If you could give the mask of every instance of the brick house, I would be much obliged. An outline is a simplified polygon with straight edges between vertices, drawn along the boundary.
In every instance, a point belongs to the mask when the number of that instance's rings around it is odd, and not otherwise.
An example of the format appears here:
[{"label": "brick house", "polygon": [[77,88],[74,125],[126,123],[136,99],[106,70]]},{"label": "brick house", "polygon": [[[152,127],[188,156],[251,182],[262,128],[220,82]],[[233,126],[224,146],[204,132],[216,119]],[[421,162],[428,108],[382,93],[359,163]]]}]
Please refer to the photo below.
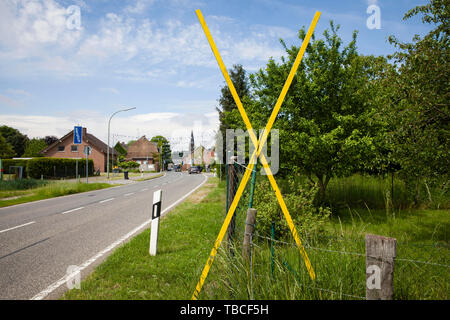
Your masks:
[{"label": "brick house", "polygon": [[144,135],[139,139],[128,147],[126,158],[127,161],[134,161],[140,164],[139,169],[145,171],[159,171],[159,154],[157,144],[148,140]]},{"label": "brick house", "polygon": [[[73,130],[71,131],[61,138],[40,152],[46,157],[62,158],[81,159],[87,158],[83,151],[85,146],[93,147],[91,153],[88,157],[88,159],[92,159],[94,163],[94,171],[106,172],[107,163],[107,144],[106,144],[92,134],[87,133],[87,129],[83,127],[82,130],[82,143],[78,145],[73,144]],[[117,153],[113,148],[110,148],[110,161],[116,161]]]}]

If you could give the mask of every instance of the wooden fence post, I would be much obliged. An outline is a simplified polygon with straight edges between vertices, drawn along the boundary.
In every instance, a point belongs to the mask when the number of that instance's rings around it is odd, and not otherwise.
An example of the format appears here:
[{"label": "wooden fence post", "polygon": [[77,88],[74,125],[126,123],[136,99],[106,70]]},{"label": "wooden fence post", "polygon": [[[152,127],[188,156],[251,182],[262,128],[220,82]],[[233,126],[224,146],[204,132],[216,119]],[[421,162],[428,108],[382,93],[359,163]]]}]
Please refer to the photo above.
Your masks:
[{"label": "wooden fence post", "polygon": [[243,245],[242,253],[245,261],[250,261],[251,251],[251,246],[254,230],[256,220],[257,210],[253,208],[248,208],[247,213],[245,229]]},{"label": "wooden fence post", "polygon": [[392,300],[394,293],[393,281],[394,269],[394,263],[396,255],[396,239],[375,235],[367,234],[365,238],[366,254],[366,300]]}]

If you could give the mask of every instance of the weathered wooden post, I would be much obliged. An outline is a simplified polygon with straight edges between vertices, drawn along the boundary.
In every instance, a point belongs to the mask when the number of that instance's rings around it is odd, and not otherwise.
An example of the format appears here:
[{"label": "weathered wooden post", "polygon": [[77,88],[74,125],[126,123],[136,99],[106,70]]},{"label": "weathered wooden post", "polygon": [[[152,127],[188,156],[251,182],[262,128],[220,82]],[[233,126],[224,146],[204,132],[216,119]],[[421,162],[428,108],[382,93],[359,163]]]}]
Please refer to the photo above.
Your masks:
[{"label": "weathered wooden post", "polygon": [[257,210],[253,208],[248,208],[247,213],[245,229],[242,252],[244,260],[248,262],[250,261],[251,251],[251,247],[255,226],[256,220]]},{"label": "weathered wooden post", "polygon": [[394,293],[393,279],[394,273],[394,263],[396,255],[396,239],[382,236],[367,234],[365,238],[366,254],[366,300],[392,300]]}]

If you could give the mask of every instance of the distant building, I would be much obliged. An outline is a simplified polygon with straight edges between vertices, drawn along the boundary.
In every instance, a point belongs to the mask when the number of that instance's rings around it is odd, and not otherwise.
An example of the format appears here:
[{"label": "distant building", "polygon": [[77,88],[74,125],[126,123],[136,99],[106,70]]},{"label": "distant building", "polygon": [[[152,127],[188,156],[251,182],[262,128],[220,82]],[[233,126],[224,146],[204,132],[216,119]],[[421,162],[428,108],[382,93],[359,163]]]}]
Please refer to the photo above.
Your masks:
[{"label": "distant building", "polygon": [[139,169],[145,171],[159,171],[159,154],[157,144],[148,140],[144,135],[139,139],[128,147],[126,158],[126,161],[134,161],[139,163],[140,165]]},{"label": "distant building", "polygon": [[[82,143],[78,145],[73,144],[73,130],[44,149],[40,152],[46,157],[79,159],[85,159],[86,157],[83,151],[85,146],[93,147],[91,153],[88,157],[88,159],[92,159],[94,163],[94,171],[106,172],[107,162],[107,151],[108,145],[93,135],[88,133],[86,128],[82,127]],[[110,148],[110,161],[116,161],[117,153],[113,148]]]},{"label": "distant building", "polygon": [[184,160],[187,154],[188,155],[189,155],[189,151],[175,151],[173,152],[172,153],[172,161],[174,165],[180,165],[186,163]]}]

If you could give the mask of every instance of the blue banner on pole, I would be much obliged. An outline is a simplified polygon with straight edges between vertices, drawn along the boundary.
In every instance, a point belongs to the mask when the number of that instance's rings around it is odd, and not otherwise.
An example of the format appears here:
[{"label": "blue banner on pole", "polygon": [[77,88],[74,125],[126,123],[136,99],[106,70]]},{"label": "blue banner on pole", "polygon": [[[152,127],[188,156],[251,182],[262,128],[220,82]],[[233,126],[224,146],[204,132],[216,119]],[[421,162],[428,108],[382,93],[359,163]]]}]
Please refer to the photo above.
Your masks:
[{"label": "blue banner on pole", "polygon": [[76,144],[81,144],[82,142],[82,127],[80,126],[75,126],[74,128],[73,143]]}]

